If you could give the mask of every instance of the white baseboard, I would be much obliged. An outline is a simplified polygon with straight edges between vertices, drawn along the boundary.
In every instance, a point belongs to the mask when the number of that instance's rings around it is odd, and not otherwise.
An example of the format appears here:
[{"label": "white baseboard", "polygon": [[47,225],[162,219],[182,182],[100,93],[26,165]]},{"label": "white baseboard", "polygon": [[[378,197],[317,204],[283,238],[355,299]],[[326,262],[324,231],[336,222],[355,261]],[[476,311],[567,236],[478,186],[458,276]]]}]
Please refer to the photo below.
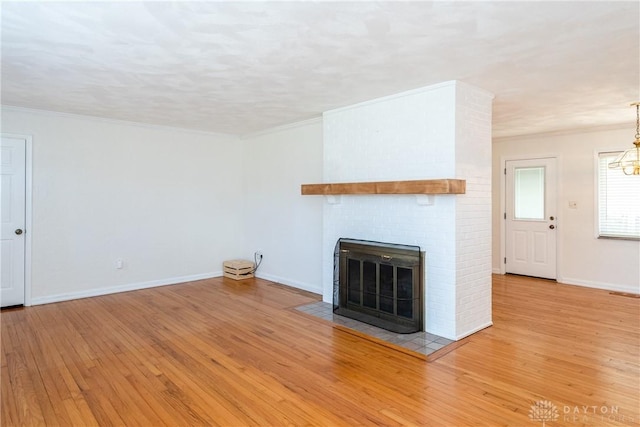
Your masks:
[{"label": "white baseboard", "polygon": [[38,305],[65,301],[98,296],[143,289],[162,286],[182,283],[218,277],[222,276],[222,271],[215,272],[177,277],[136,283],[100,288],[91,289],[80,291],[33,298],[31,300],[31,305]]},{"label": "white baseboard", "polygon": [[458,335],[455,339],[457,341],[473,334],[481,330],[491,326],[493,325],[492,321],[490,321],[485,324],[463,333]]},{"label": "white baseboard", "polygon": [[322,295],[323,292],[322,287],[316,285],[312,285],[305,283],[295,281],[285,278],[269,274],[263,273],[256,273],[256,277],[296,288],[317,294]]},{"label": "white baseboard", "polygon": [[[627,286],[623,285],[603,282],[590,281],[581,279],[572,278],[568,278],[558,275],[556,281],[561,284],[573,285],[578,286],[598,289],[621,292],[630,293],[640,294],[640,287]],[[504,274],[498,270],[493,269],[493,274]]]},{"label": "white baseboard", "polygon": [[603,282],[598,282],[590,281],[579,279],[563,277],[562,278],[558,278],[558,282],[563,284],[580,286],[585,287],[613,291],[638,294],[640,292],[640,287],[627,286],[623,285]]},{"label": "white baseboard", "polygon": [[492,268],[492,274],[499,274],[497,275],[503,274],[500,268]]}]

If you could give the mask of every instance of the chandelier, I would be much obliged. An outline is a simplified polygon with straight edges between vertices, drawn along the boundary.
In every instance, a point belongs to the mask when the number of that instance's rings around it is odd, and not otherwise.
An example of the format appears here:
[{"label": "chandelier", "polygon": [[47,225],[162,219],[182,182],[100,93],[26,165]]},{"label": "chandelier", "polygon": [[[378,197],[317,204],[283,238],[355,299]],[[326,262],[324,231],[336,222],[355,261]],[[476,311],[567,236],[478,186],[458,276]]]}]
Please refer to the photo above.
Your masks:
[{"label": "chandelier", "polygon": [[640,175],[640,102],[635,102],[630,105],[636,107],[636,129],[635,140],[633,143],[635,147],[625,151],[616,157],[613,162],[609,163],[608,167],[612,169],[622,169],[625,175]]}]

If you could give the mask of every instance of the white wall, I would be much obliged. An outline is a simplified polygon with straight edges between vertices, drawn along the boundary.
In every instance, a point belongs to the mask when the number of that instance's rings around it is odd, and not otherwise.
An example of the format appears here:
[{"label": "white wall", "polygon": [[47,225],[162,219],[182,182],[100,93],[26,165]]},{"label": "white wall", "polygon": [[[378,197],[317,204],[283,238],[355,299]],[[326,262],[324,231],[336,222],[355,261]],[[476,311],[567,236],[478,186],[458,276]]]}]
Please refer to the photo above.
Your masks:
[{"label": "white wall", "polygon": [[[250,258],[257,248],[266,255],[258,276],[315,292],[322,293],[322,211],[325,200],[321,197],[300,195],[300,184],[323,182],[323,126],[321,120],[305,122],[242,138],[75,116],[3,107],[2,132],[33,135],[33,248],[32,299],[37,303],[176,282],[221,274],[221,262],[235,257]],[[627,149],[632,140],[633,126],[624,129],[550,136],[534,136],[493,141],[493,270],[500,269],[500,201],[501,157],[559,155],[559,279],[564,282],[640,293],[640,242],[594,239],[594,154],[599,150]],[[447,197],[437,198],[433,206],[420,206],[412,196],[388,196],[415,210],[416,218],[433,216]],[[434,157],[420,157],[424,169],[407,173],[406,178],[441,177],[443,164]],[[375,238],[395,241],[381,227]],[[113,264],[118,257],[124,258],[124,269],[116,270]],[[392,134],[381,135],[394,145],[398,138]],[[577,201],[578,209],[568,209],[568,200]],[[459,306],[467,301],[457,294],[455,303]],[[396,179],[383,171],[380,179]],[[441,230],[453,229],[453,225],[444,224]],[[398,222],[396,229],[402,233],[404,225]],[[459,227],[457,233],[469,231]]]},{"label": "white wall", "polygon": [[301,184],[322,182],[322,120],[316,119],[244,137],[244,185],[245,203],[244,207],[245,257],[251,259],[255,250],[261,250],[265,256],[257,273],[259,277],[318,293],[322,293],[321,279],[322,235],[322,196],[301,196]]},{"label": "white wall", "polygon": [[[236,137],[132,124],[86,117],[3,107],[2,132],[33,135],[33,203],[31,303],[40,303],[220,275],[223,260],[241,256],[242,219],[238,214],[242,208],[242,184],[241,145]],[[114,265],[117,258],[123,258],[124,268],[117,270]]]},{"label": "white wall", "polygon": [[[640,242],[603,239],[597,239],[595,234],[596,208],[596,198],[595,183],[596,177],[595,158],[598,151],[626,150],[632,146],[634,129],[632,124],[624,129],[614,130],[586,131],[560,135],[542,135],[496,140],[493,145],[493,271],[500,271],[500,248],[504,241],[500,226],[502,220],[500,206],[500,180],[504,179],[502,172],[505,158],[532,158],[552,155],[558,158],[558,179],[559,183],[558,204],[558,281],[563,283],[640,293]],[[577,209],[569,209],[569,201],[577,201]]]}]

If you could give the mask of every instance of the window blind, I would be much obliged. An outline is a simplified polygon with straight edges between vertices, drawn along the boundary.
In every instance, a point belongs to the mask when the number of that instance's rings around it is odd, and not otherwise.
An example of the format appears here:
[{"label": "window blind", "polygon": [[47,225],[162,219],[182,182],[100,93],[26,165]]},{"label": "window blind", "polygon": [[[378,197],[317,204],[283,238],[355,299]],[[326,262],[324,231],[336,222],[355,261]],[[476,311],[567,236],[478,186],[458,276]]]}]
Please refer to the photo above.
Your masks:
[{"label": "window blind", "polygon": [[630,238],[640,238],[640,176],[627,176],[619,169],[609,169],[608,164],[613,161],[620,152],[605,152],[598,155],[598,213],[599,237]]}]

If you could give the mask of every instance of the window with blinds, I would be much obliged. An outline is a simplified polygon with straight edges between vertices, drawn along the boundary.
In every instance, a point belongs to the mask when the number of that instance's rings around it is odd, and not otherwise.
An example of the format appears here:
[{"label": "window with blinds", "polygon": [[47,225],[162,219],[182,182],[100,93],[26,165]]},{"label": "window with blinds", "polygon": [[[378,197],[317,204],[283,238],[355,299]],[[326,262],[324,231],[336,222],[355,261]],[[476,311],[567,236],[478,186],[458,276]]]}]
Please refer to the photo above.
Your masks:
[{"label": "window with blinds", "polygon": [[609,169],[608,164],[613,161],[620,152],[604,152],[598,154],[598,233],[599,237],[630,239],[640,239],[640,176],[626,175],[619,169]]}]

